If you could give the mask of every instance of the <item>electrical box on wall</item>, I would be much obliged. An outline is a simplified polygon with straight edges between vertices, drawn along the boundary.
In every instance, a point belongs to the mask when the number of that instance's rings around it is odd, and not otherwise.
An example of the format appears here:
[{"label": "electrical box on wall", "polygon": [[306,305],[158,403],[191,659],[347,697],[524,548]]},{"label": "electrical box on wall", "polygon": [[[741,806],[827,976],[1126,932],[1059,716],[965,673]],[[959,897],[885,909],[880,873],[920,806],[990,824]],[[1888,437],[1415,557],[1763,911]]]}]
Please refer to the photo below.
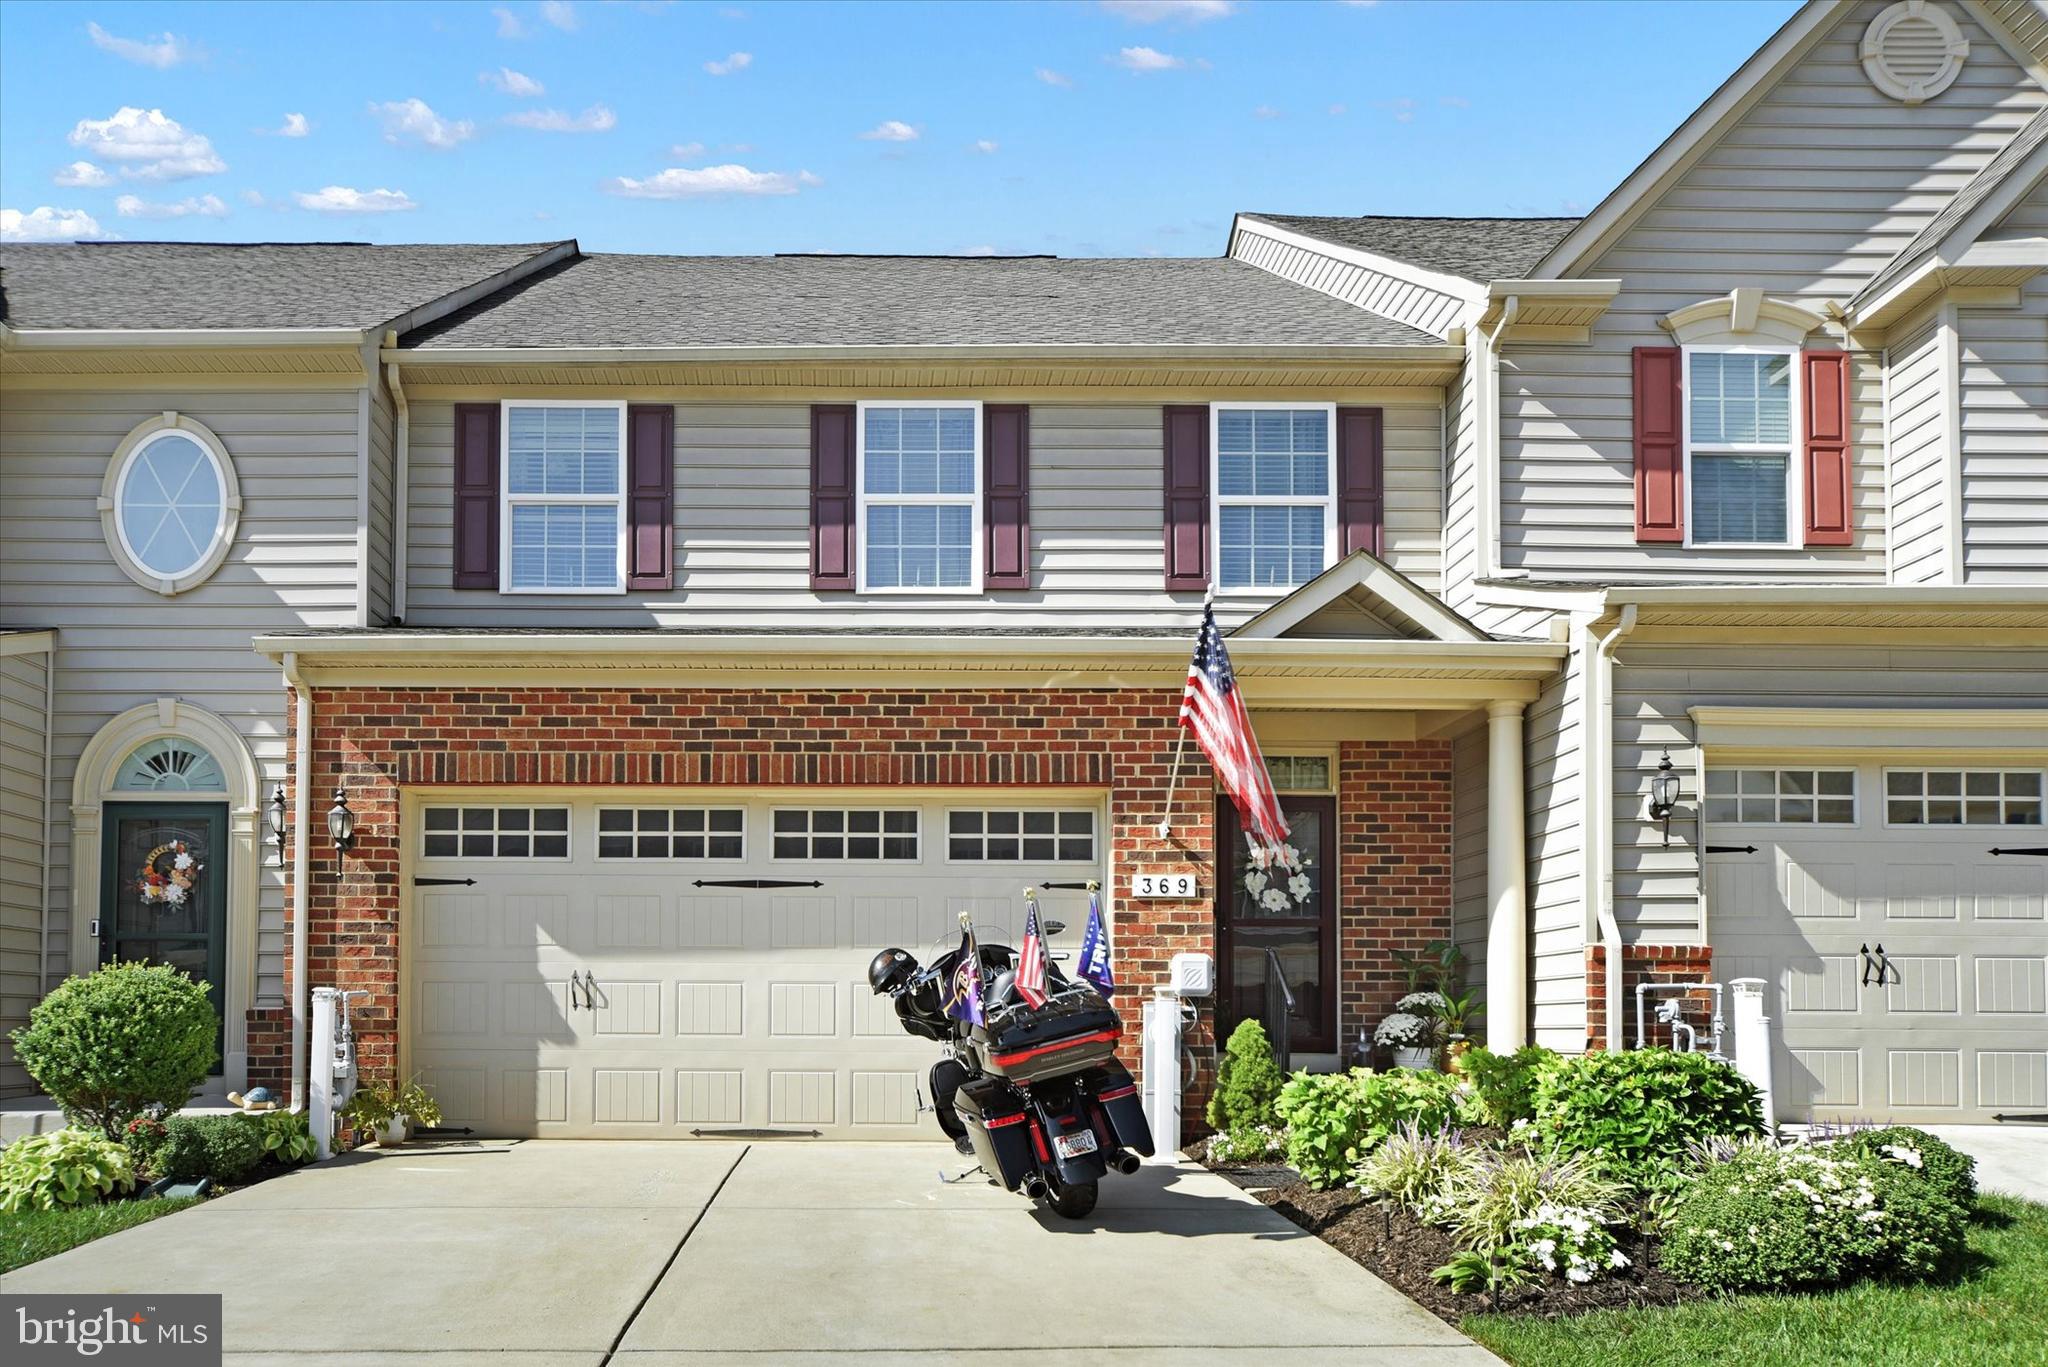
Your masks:
[{"label": "electrical box on wall", "polygon": [[1178,997],[1207,997],[1214,993],[1215,966],[1213,957],[1204,952],[1175,953],[1170,962],[1170,991]]}]

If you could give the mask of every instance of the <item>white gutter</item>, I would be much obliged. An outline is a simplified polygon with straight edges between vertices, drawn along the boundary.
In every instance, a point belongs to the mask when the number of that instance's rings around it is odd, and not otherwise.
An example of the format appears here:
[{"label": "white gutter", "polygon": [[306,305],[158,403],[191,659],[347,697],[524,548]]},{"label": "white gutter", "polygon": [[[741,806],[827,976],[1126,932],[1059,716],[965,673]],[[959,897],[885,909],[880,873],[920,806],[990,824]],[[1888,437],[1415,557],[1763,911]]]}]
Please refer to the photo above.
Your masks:
[{"label": "white gutter", "polygon": [[361,346],[371,336],[365,328],[80,329],[8,328],[1,338],[9,348],[67,350],[115,347],[136,348],[212,346],[222,348],[268,348],[302,346]]},{"label": "white gutter", "polygon": [[285,652],[282,661],[284,677],[294,692],[296,702],[294,762],[293,879],[290,992],[291,1022],[290,1109],[301,1113],[306,1107],[308,1006],[309,912],[312,734],[314,711],[311,690],[300,675],[297,652]]},{"label": "white gutter", "polygon": [[53,832],[52,805],[54,786],[53,738],[55,729],[54,700],[57,653],[54,637],[45,654],[45,683],[42,791],[42,851],[40,876],[38,973],[35,997],[39,1001],[48,989],[48,946],[50,935],[50,894]]},{"label": "white gutter", "polygon": [[1614,650],[1636,628],[1639,608],[1632,603],[1623,606],[1616,625],[1597,637],[1588,623],[1589,663],[1588,697],[1590,717],[1586,740],[1587,772],[1584,788],[1587,809],[1588,895],[1594,906],[1598,934],[1604,950],[1607,1049],[1617,1051],[1624,1047],[1623,944],[1614,904],[1613,854],[1612,675]]},{"label": "white gutter", "polygon": [[1499,320],[1490,333],[1474,328],[1483,365],[1479,388],[1481,396],[1481,423],[1476,450],[1476,512],[1479,518],[1480,577],[1493,577],[1501,572],[1500,528],[1502,492],[1499,479],[1501,464],[1500,340],[1520,312],[1520,296],[1507,297]]},{"label": "white gutter", "polygon": [[440,365],[515,364],[652,364],[690,362],[849,361],[1040,360],[1069,356],[1079,360],[1295,359],[1320,361],[1456,363],[1463,350],[1446,344],[1391,345],[1383,344],[1186,344],[1108,345],[1045,342],[1028,344],[897,345],[879,346],[812,345],[758,346],[721,345],[584,347],[462,347],[385,348],[383,360],[400,358],[415,369]]},{"label": "white gutter", "polygon": [[393,492],[394,508],[391,538],[393,563],[390,596],[390,615],[396,621],[402,623],[405,614],[408,582],[409,456],[409,402],[403,388],[398,360],[393,359],[385,366],[387,383],[393,399],[395,416]]}]

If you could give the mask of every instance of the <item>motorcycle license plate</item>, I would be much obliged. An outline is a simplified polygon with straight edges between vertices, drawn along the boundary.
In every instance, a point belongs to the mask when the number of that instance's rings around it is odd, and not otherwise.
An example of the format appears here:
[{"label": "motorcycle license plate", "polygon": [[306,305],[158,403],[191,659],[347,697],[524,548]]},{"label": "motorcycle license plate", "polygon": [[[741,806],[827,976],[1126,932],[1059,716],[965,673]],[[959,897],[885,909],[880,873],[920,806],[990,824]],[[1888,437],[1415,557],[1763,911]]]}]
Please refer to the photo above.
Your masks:
[{"label": "motorcycle license plate", "polygon": [[1087,1129],[1057,1136],[1055,1146],[1060,1157],[1071,1159],[1095,1152],[1098,1146],[1095,1134]]}]

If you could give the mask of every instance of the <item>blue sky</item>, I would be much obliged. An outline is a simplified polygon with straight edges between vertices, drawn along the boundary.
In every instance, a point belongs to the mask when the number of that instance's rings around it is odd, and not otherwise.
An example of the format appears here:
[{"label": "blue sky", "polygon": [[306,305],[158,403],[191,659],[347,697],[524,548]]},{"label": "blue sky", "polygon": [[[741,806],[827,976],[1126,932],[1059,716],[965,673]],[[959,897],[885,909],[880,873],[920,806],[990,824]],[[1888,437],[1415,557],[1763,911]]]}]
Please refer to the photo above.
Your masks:
[{"label": "blue sky", "polygon": [[785,251],[1048,252],[1064,255],[1218,254],[1233,211],[1487,215],[1581,213],[1608,191],[1797,7],[1792,0],[1647,4],[1425,3],[1420,0],[1054,0],[1025,4],[828,4],[571,0],[380,4],[10,3],[0,6],[0,223],[6,237],[99,235],[186,240],[518,241],[577,236],[586,250],[733,253]]}]

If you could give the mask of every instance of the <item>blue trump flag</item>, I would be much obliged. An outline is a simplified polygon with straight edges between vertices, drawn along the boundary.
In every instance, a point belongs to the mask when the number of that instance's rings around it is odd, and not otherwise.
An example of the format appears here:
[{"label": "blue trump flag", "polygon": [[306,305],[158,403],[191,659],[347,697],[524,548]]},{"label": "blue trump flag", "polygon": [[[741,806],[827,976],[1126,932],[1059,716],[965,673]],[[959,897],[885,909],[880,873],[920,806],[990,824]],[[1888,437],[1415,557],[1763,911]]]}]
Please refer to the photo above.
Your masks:
[{"label": "blue trump flag", "polygon": [[978,950],[970,925],[963,925],[963,935],[947,990],[944,1011],[947,1017],[977,1026],[985,1024]]},{"label": "blue trump flag", "polygon": [[1113,993],[1115,986],[1110,942],[1100,908],[1099,893],[1091,890],[1089,915],[1077,969],[1078,975],[1092,984],[1106,997]]}]

